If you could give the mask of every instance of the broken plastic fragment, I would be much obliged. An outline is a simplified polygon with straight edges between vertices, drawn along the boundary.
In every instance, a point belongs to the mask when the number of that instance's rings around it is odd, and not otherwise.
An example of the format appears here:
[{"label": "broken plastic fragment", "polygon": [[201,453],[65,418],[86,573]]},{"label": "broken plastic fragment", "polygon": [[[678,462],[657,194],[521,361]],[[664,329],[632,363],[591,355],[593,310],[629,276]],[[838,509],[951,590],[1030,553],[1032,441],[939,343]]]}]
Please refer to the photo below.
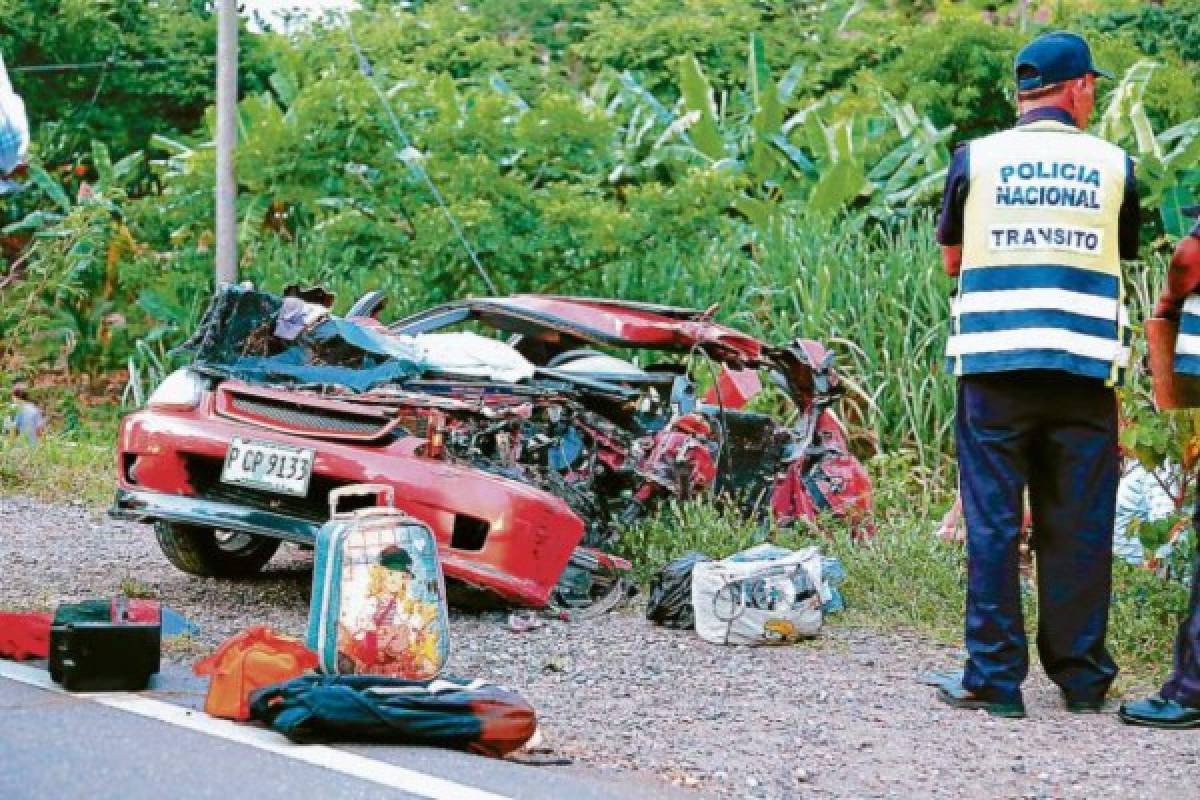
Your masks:
[{"label": "broken plastic fragment", "polygon": [[520,613],[515,611],[508,617],[508,626],[511,631],[518,633],[523,633],[533,631],[544,627],[545,622],[533,613],[529,612]]}]

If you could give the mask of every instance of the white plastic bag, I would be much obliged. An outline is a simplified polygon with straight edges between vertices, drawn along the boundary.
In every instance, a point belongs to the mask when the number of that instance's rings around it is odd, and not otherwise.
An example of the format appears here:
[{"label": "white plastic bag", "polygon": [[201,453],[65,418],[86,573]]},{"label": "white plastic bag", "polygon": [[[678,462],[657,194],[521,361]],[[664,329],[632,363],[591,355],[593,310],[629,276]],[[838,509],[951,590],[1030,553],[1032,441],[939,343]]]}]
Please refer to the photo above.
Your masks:
[{"label": "white plastic bag", "polygon": [[29,144],[29,126],[23,101],[13,90],[1,54],[0,57],[0,176],[7,175],[25,162]]},{"label": "white plastic bag", "polygon": [[512,346],[504,342],[470,332],[438,333],[416,335],[413,340],[421,352],[423,363],[443,372],[515,383],[532,377],[535,370],[534,365]]},{"label": "white plastic bag", "polygon": [[730,645],[761,645],[790,643],[818,634],[823,621],[822,606],[830,597],[829,588],[822,579],[822,555],[816,546],[793,552],[767,543],[719,561],[703,562],[694,565],[692,580],[692,599],[697,633],[708,642]]}]

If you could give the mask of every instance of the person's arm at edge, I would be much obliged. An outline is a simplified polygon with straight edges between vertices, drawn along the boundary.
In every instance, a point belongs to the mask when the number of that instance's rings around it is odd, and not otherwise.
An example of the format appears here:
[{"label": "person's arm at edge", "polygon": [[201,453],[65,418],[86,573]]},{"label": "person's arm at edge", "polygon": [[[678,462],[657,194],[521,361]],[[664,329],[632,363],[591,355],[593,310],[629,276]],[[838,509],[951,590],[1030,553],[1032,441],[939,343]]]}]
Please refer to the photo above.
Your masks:
[{"label": "person's arm at edge", "polygon": [[1195,230],[1178,243],[1173,254],[1162,293],[1154,309],[1154,316],[1177,319],[1181,309],[1188,296],[1200,289],[1200,231]]},{"label": "person's arm at edge", "polygon": [[955,149],[947,174],[936,235],[938,243],[942,246],[943,265],[947,276],[957,277],[961,268],[964,209],[969,185],[969,147],[964,144]]},{"label": "person's arm at edge", "polygon": [[[1178,243],[1172,257],[1162,292],[1151,316],[1176,320],[1187,297],[1200,287],[1200,224]],[[1140,226],[1140,217],[1133,160],[1127,158],[1127,171],[1124,196],[1120,214],[1119,231],[1121,259],[1136,259]]]}]

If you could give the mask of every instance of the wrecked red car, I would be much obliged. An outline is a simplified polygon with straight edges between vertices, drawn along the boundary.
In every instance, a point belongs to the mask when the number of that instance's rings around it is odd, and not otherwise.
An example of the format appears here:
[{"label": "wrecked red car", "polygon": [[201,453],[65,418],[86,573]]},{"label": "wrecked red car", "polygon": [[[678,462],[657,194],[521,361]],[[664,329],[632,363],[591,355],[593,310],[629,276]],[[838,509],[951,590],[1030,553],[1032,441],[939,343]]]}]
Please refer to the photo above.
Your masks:
[{"label": "wrecked red car", "polygon": [[[154,524],[163,553],[176,567],[196,575],[236,577],[260,571],[283,540],[308,545],[329,515],[328,494],[337,487],[363,482],[392,484],[400,507],[434,528],[454,601],[545,606],[555,592],[590,591],[589,578],[617,563],[607,555],[622,530],[664,500],[721,491],[754,514],[784,522],[815,519],[823,512],[859,516],[870,510],[870,484],[830,408],[841,391],[829,352],[813,341],[773,346],[712,321],[710,312],[599,299],[528,295],[467,300],[440,306],[385,326],[376,319],[383,299],[371,292],[344,317],[331,316],[328,297],[291,292],[285,297],[232,286],[217,293],[186,349],[193,363],[168,377],[141,409],[122,420],[118,448],[118,487],[112,515]],[[756,394],[790,398],[794,421],[788,424],[747,407]],[[700,398],[693,370],[712,387]]]}]

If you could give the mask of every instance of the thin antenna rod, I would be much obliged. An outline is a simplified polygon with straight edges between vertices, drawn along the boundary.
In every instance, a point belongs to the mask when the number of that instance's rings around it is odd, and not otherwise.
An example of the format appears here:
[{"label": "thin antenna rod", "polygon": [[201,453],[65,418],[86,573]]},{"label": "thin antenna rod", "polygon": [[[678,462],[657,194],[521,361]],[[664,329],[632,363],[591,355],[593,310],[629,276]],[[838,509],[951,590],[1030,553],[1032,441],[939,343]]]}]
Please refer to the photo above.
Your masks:
[{"label": "thin antenna rod", "polygon": [[[446,217],[454,232],[488,290],[493,295],[499,295],[497,287],[484,268],[458,222],[450,210],[441,193],[417,158],[405,160],[422,178]],[[405,150],[415,151],[404,132],[390,103],[375,79],[374,69],[360,46],[354,33],[352,24],[347,16],[346,25],[352,45],[357,56],[359,70],[368,81],[386,112],[394,130]]]}]

